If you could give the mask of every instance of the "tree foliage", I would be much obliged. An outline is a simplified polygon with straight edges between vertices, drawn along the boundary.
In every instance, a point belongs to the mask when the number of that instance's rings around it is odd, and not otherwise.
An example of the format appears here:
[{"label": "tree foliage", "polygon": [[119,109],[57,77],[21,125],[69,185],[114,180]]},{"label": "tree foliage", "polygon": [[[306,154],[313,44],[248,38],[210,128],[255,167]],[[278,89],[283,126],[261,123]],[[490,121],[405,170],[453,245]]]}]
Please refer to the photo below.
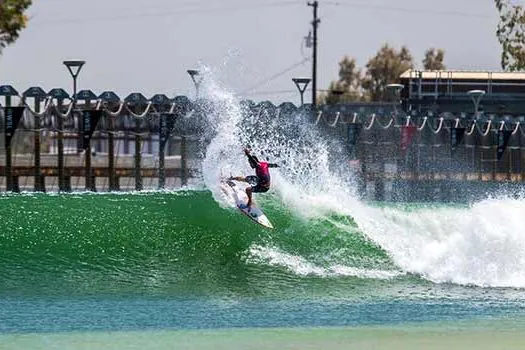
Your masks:
[{"label": "tree foliage", "polygon": [[377,101],[382,100],[386,85],[393,83],[397,83],[401,74],[407,70],[414,67],[413,59],[407,47],[403,46],[399,51],[385,43],[375,56],[370,59],[366,65],[367,72],[362,81],[362,86],[366,93],[372,101]]},{"label": "tree foliage", "polygon": [[514,5],[508,0],[494,0],[500,15],[500,20],[496,32],[498,40],[502,46],[501,61],[501,65],[504,70],[515,71],[525,69],[525,11],[522,5]]},{"label": "tree foliage", "polygon": [[24,12],[31,4],[33,0],[0,0],[0,52],[8,45],[13,43],[19,36],[20,31],[25,28],[28,20],[24,13]]},{"label": "tree foliage", "polygon": [[337,103],[364,100],[363,92],[361,87],[362,77],[361,69],[357,68],[356,59],[345,56],[339,63],[339,79],[330,83],[328,91],[320,96],[320,103],[332,104]]},{"label": "tree foliage", "polygon": [[425,56],[422,62],[423,64],[423,68],[426,70],[442,70],[446,69],[446,68],[443,62],[445,53],[444,50],[440,49],[430,48],[425,52]]},{"label": "tree foliage", "polygon": [[[385,43],[379,50],[374,57],[370,58],[365,67],[365,71],[357,67],[355,59],[350,57],[346,56],[339,62],[339,76],[337,81],[332,81],[329,86],[327,93],[321,95],[318,101],[319,104],[331,104],[343,102],[362,101],[379,101],[385,98],[385,89],[388,84],[394,83],[398,83],[400,75],[409,69],[414,68],[413,58],[408,48],[404,46],[398,50]],[[425,52],[425,56],[422,62],[424,70],[442,70],[446,69],[444,62],[445,51],[441,49],[430,48]]]}]

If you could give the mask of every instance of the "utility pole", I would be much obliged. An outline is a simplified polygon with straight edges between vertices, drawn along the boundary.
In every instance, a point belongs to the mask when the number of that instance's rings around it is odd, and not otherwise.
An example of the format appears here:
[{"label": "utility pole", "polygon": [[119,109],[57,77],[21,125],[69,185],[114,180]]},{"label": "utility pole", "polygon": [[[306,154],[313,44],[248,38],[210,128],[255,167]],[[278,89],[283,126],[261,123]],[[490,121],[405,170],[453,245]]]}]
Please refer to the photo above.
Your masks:
[{"label": "utility pole", "polygon": [[317,30],[320,20],[317,16],[318,4],[318,0],[312,2],[308,2],[307,5],[313,7],[313,19],[312,23],[313,29],[313,42],[312,73],[312,104],[315,110],[316,106],[316,102],[317,72]]}]

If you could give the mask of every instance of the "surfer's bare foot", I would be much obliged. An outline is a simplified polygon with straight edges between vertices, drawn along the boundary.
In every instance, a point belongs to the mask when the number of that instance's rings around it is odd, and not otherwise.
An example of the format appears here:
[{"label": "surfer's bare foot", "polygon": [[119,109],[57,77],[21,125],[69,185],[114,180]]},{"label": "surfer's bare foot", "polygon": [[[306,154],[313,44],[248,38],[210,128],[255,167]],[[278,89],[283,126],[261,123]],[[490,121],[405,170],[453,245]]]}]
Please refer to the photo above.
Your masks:
[{"label": "surfer's bare foot", "polygon": [[243,204],[238,205],[239,208],[243,210],[247,210],[249,212],[251,209],[248,205],[243,203]]}]

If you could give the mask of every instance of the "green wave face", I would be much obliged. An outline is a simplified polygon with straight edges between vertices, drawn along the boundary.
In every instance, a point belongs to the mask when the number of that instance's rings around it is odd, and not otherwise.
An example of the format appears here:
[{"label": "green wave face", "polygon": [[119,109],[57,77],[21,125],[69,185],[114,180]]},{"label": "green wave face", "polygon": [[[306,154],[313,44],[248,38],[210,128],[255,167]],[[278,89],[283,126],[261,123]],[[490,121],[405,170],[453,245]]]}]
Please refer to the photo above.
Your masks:
[{"label": "green wave face", "polygon": [[29,195],[0,197],[2,224],[0,236],[0,277],[3,282],[0,288],[1,294],[119,294],[124,293],[184,295],[262,295],[327,293],[346,293],[349,284],[353,289],[363,281],[383,280],[396,275],[396,269],[383,251],[363,237],[351,219],[335,215],[316,219],[301,219],[269,197],[264,200],[265,212],[277,229],[269,230],[255,224],[236,210],[221,208],[206,190],[185,192],[132,194]]}]

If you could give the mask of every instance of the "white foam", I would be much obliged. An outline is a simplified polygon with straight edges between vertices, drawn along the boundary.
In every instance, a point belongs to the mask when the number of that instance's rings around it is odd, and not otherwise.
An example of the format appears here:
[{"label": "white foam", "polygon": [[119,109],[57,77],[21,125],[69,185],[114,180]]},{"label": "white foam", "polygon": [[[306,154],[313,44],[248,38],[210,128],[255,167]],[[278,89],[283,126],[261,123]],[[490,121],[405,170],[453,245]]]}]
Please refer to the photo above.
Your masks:
[{"label": "white foam", "polygon": [[267,264],[271,266],[280,266],[285,268],[297,275],[306,276],[333,277],[348,276],[363,278],[378,279],[389,279],[403,274],[398,271],[393,271],[370,269],[364,269],[336,264],[325,267],[317,265],[302,257],[294,255],[284,252],[277,248],[273,247],[271,248],[258,245],[253,245],[249,250],[249,254],[246,260],[247,263],[260,264]]},{"label": "white foam", "polygon": [[525,200],[511,199],[488,199],[466,208],[446,208],[418,209],[410,211],[392,208],[366,208],[355,219],[365,234],[387,251],[397,265],[407,272],[419,274],[432,281],[498,287],[525,287],[525,231],[522,218],[525,212]]}]

